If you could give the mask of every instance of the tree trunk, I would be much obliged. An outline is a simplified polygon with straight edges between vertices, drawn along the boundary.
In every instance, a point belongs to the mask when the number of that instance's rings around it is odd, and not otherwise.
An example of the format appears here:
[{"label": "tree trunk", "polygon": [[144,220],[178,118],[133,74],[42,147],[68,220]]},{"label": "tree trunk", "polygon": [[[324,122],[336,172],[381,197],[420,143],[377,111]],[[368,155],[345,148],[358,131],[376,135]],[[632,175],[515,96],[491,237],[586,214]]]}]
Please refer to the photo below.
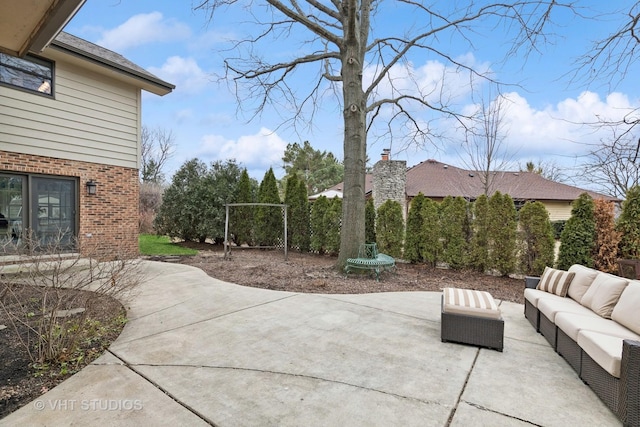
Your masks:
[{"label": "tree trunk", "polygon": [[345,171],[344,180],[340,247],[338,261],[338,268],[344,267],[348,258],[356,256],[360,244],[364,243],[365,233],[365,196],[366,130],[366,101],[364,92],[362,88],[362,78],[364,59],[364,46],[366,42],[366,32],[361,34],[359,11],[357,7],[358,2],[352,0],[342,3],[346,9],[345,18],[344,50],[342,52],[342,70],[344,105],[344,167]]}]

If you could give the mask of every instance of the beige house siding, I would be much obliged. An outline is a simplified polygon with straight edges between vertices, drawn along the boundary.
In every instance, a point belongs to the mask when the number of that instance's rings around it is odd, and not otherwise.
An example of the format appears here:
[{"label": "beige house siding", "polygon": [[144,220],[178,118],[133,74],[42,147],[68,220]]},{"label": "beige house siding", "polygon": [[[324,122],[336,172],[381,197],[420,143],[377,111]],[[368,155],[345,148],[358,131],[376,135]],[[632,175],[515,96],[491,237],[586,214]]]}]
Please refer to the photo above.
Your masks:
[{"label": "beige house siding", "polygon": [[54,97],[43,96],[0,85],[0,150],[28,154],[132,168],[137,168],[139,163],[139,131],[141,104],[141,90],[111,78],[59,60],[55,62]]},{"label": "beige house siding", "polygon": [[571,217],[571,208],[572,210],[571,202],[567,201],[541,201],[549,213],[550,221],[567,220]]}]

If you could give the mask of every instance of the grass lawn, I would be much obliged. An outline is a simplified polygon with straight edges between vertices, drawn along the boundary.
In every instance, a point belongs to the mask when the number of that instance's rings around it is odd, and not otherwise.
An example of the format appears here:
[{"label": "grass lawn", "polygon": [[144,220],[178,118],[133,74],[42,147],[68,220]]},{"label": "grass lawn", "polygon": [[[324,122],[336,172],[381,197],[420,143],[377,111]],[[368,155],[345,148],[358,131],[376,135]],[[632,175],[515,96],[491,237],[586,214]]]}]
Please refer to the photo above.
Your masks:
[{"label": "grass lawn", "polygon": [[141,255],[194,255],[198,253],[198,251],[194,249],[185,248],[175,244],[170,241],[169,237],[165,236],[160,236],[149,234],[141,234],[139,237],[139,250]]}]

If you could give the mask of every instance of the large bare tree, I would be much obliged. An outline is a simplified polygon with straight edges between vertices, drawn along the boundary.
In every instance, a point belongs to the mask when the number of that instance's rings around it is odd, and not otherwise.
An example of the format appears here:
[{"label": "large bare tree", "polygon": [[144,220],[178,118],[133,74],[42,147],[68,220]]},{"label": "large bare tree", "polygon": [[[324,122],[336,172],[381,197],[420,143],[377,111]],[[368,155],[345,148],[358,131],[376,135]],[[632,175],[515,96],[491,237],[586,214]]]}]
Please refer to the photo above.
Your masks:
[{"label": "large bare tree", "polygon": [[640,184],[640,140],[628,128],[621,131],[622,135],[618,134],[620,130],[620,124],[614,123],[602,123],[601,126],[609,128],[611,136],[601,140],[599,144],[589,145],[589,152],[584,156],[584,160],[579,178],[584,182],[597,186],[599,191],[617,198],[624,198],[630,188]]},{"label": "large bare tree", "polygon": [[513,153],[509,152],[503,140],[508,136],[508,130],[504,121],[504,117],[510,101],[502,95],[499,95],[492,100],[487,101],[482,99],[478,106],[471,125],[467,125],[465,131],[466,137],[463,146],[464,153],[462,160],[466,168],[477,173],[483,188],[483,194],[490,196],[494,193],[494,181],[497,176],[496,172],[504,171],[513,165]]},{"label": "large bare tree", "polygon": [[[481,81],[496,82],[490,70],[458,58],[459,53],[450,51],[451,40],[465,42],[472,53],[479,31],[505,31],[504,39],[511,42],[495,45],[496,49],[505,47],[505,57],[513,56],[523,48],[529,53],[547,38],[547,26],[553,9],[572,6],[556,0],[519,0],[507,2],[476,1],[454,2],[447,0],[427,2],[415,0],[383,1],[366,0],[298,1],[271,0],[248,2],[233,0],[196,0],[193,8],[206,11],[210,20],[228,15],[232,7],[245,8],[244,14],[254,27],[254,32],[237,40],[226,54],[224,77],[235,88],[240,107],[251,102],[257,115],[269,108],[279,112],[288,111],[296,122],[311,123],[319,104],[331,90],[335,94],[343,115],[344,180],[341,242],[338,263],[344,265],[347,257],[356,256],[359,244],[365,240],[365,173],[367,134],[379,120],[398,137],[418,144],[431,141],[434,135],[429,123],[435,116],[457,119],[463,116],[462,109],[454,103],[454,94],[448,93],[441,79],[436,84],[426,85],[418,79],[409,58],[411,52],[445,64],[452,73],[443,72],[443,78],[453,75],[470,84]],[[294,80],[302,75],[309,82],[303,89]]]},{"label": "large bare tree", "polygon": [[157,128],[151,129],[143,124],[141,129],[140,162],[141,162],[140,171],[140,177],[142,182],[146,183],[163,184],[165,179],[164,169],[168,160],[173,156],[176,145],[175,138],[172,131],[161,128]]},{"label": "large bare tree", "polygon": [[[597,116],[593,122],[585,124],[596,130],[605,130],[610,136],[602,139],[600,143],[588,147],[588,152],[584,157],[581,177],[585,182],[598,185],[602,191],[612,196],[624,198],[627,190],[633,186],[640,184],[640,108],[619,109],[619,117],[609,117]],[[595,42],[590,50],[579,58],[572,78],[574,83],[585,84],[605,84],[610,91],[627,79],[637,80],[638,64],[640,57],[640,1],[611,2],[615,10],[611,13],[618,25],[608,36]]]}]

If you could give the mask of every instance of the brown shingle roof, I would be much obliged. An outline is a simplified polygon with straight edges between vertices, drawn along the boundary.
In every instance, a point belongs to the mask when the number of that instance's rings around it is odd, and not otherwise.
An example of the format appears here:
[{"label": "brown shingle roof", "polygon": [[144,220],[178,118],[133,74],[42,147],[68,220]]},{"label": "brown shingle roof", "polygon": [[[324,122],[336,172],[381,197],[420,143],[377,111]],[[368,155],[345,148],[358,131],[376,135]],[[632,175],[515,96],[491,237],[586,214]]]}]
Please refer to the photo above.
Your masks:
[{"label": "brown shingle roof", "polygon": [[[462,196],[468,199],[475,199],[484,192],[481,178],[479,173],[444,164],[434,160],[427,160],[412,167],[407,170],[406,192],[408,197],[414,197],[421,191],[426,197],[435,198],[443,198],[447,196]],[[518,172],[493,172],[493,178],[490,189],[490,195],[498,191],[504,194],[509,194],[514,200],[545,200],[572,201],[578,198],[580,194],[587,192],[595,199],[618,200],[609,196],[549,180],[537,173],[516,171]]]},{"label": "brown shingle roof", "polygon": [[137,79],[146,83],[144,88],[158,94],[162,95],[170,93],[176,86],[161,79],[117,53],[95,44],[65,32],[60,32],[53,41],[51,45],[53,47],[78,56],[129,75]]},{"label": "brown shingle roof", "polygon": [[[424,196],[435,199],[450,196],[461,196],[473,201],[480,195],[484,193],[480,175],[476,172],[454,167],[431,159],[420,163],[408,169],[406,175],[406,195],[410,198],[414,197],[421,192]],[[494,178],[491,186],[490,195],[498,191],[504,194],[508,194],[515,200],[539,200],[572,201],[578,198],[585,191],[595,199],[602,199],[616,201],[620,200],[606,195],[549,180],[537,173],[517,171],[518,172],[494,172]],[[372,174],[366,174],[365,193],[370,194],[372,190]],[[344,183],[339,183],[329,189],[342,191]]]}]

